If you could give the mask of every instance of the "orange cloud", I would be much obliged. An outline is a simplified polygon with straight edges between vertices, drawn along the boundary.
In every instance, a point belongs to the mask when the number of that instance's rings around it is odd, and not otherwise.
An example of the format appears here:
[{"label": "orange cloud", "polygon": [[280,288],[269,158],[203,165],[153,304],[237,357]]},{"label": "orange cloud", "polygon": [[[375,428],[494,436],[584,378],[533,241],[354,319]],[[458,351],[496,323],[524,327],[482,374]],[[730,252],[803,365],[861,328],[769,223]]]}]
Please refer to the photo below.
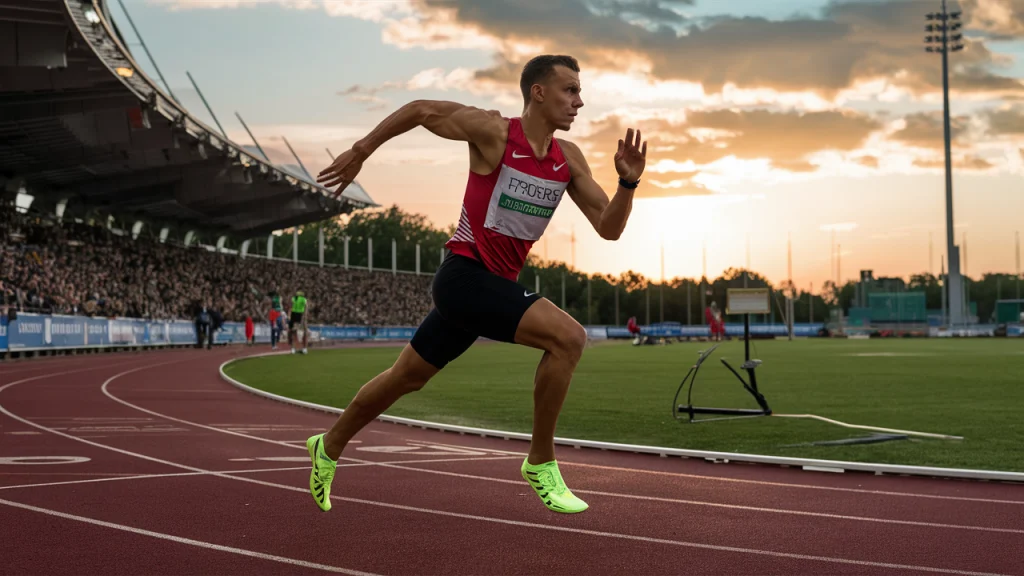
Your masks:
[{"label": "orange cloud", "polygon": [[[952,163],[955,170],[985,171],[995,166],[994,164],[981,157],[968,155],[963,157],[958,160],[954,158]],[[921,168],[938,169],[944,169],[945,165],[945,158],[918,158],[913,161],[913,165]]]},{"label": "orange cloud", "polygon": [[857,163],[866,167],[873,168],[879,168],[879,158],[875,156],[866,155],[868,156],[862,156],[854,159]]},{"label": "orange cloud", "polygon": [[682,121],[674,122],[657,117],[636,121],[614,114],[592,122],[588,132],[575,140],[586,150],[590,151],[596,177],[601,181],[614,181],[615,175],[611,155],[618,139],[623,137],[628,126],[639,128],[648,144],[648,163],[646,180],[654,187],[645,189],[640,195],[674,196],[711,193],[704,179],[713,172],[709,165],[730,158],[742,160],[768,160],[771,167],[788,172],[814,172],[819,168],[809,160],[813,154],[829,150],[852,151],[860,148],[872,132],[881,129],[881,123],[867,115],[850,112],[776,112],[765,110],[723,110],[688,111]]},{"label": "orange cloud", "polygon": [[964,19],[970,29],[985,32],[997,38],[1008,38],[1024,36],[1024,0],[960,0],[966,14]]}]

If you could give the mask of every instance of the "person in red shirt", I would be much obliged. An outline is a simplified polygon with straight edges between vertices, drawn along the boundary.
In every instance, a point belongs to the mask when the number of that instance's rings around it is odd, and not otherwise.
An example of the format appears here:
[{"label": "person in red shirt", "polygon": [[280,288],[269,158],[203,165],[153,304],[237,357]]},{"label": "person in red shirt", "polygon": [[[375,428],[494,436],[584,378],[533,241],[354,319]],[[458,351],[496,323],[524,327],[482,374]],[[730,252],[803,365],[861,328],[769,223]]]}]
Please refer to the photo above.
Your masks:
[{"label": "person in red shirt", "polygon": [[469,175],[458,225],[446,246],[449,251],[433,279],[432,294],[435,305],[392,367],[365,384],[329,431],[306,440],[311,459],[310,490],[317,505],[324,511],[331,509],[330,490],[338,459],[350,438],[404,395],[419,389],[482,336],[492,340],[523,345],[545,351],[535,375],[533,432],[529,452],[521,467],[521,475],[551,511],[566,513],[582,512],[589,506],[567,488],[555,461],[554,432],[574,372],[587,343],[587,332],[570,314],[516,282],[530,249],[545,231],[556,208],[567,194],[604,240],[617,240],[624,230],[646,162],[646,144],[637,130],[627,129],[612,157],[619,183],[612,199],[595,179],[579,146],[553,135],[558,130],[569,131],[582,104],[578,62],[570,56],[546,55],[531,59],[522,70],[520,85],[524,106],[520,117],[504,117],[501,113],[445,101],[416,100],[398,109],[319,174],[318,182],[341,193],[355,179],[369,155],[392,138],[421,126],[444,139],[468,143]]},{"label": "person in red shirt", "polygon": [[252,318],[251,314],[247,314],[245,320],[245,333],[246,343],[250,346],[254,344],[254,322]]}]

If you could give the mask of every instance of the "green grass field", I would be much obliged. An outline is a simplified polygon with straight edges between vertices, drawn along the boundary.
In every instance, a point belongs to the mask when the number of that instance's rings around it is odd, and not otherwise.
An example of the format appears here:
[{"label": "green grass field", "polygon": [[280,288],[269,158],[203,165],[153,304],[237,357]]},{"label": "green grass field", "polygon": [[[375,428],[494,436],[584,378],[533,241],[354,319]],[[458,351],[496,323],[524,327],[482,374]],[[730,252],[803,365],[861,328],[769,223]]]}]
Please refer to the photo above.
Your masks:
[{"label": "green grass field", "polygon": [[[955,340],[886,340],[752,341],[752,357],[765,361],[757,370],[759,386],[776,413],[815,414],[848,423],[963,436],[963,441],[909,439],[870,445],[786,447],[792,444],[871,435],[868,431],[848,429],[817,421],[770,417],[693,424],[672,418],[672,401],[681,379],[707,343],[676,343],[665,346],[634,347],[626,343],[605,343],[588,348],[577,370],[557,430],[560,437],[683,448],[843,460],[1024,472],[1024,418],[1024,341],[1011,339]],[[516,345],[479,343],[443,371],[420,392],[403,397],[387,414],[440,422],[529,433],[531,428],[533,373],[542,353]],[[401,348],[314,350],[308,355],[265,357],[236,362],[227,368],[228,375],[254,387],[293,398],[344,408],[362,385],[393,362]],[[725,342],[701,368],[693,400],[697,406],[757,407],[719,360],[724,357],[736,368],[743,360],[742,342]]]}]

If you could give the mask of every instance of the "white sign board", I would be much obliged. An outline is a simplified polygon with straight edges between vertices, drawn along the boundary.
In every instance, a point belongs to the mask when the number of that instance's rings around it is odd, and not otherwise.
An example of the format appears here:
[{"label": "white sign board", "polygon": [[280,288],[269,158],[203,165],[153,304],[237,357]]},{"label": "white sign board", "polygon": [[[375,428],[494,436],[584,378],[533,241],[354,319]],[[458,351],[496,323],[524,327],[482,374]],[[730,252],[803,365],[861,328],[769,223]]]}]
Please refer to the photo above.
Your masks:
[{"label": "white sign board", "polygon": [[726,314],[732,315],[739,314],[770,314],[769,288],[737,289],[731,288],[727,290],[727,297]]}]

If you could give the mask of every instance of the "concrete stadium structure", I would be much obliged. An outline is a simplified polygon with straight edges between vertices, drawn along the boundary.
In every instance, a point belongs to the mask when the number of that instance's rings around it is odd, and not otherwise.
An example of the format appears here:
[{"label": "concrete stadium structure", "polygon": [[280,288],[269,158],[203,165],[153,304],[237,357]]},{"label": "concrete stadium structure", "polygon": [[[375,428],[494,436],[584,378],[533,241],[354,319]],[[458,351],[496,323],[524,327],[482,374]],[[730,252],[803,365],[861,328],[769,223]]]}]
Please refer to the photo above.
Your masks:
[{"label": "concrete stadium structure", "polygon": [[146,225],[184,235],[188,233],[244,239],[377,205],[362,187],[354,182],[336,199],[309,178],[278,167],[195,118],[145,74],[132,55],[112,19],[105,0],[0,0],[0,197],[7,202],[20,193],[32,197],[32,209],[64,217],[103,219],[112,216],[128,226]]}]

